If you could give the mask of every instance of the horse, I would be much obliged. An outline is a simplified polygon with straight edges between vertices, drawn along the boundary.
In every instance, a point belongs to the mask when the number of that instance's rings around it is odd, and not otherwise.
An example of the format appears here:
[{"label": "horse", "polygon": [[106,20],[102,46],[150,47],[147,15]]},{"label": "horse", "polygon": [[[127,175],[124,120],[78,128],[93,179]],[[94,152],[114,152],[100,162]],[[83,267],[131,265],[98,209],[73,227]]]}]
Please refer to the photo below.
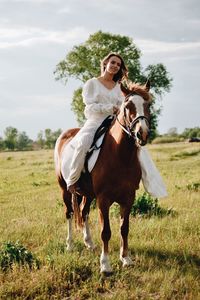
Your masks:
[{"label": "horse", "polygon": [[99,212],[101,228],[102,249],[100,257],[100,273],[111,274],[112,270],[109,259],[109,250],[108,246],[111,235],[111,231],[109,217],[109,209],[114,202],[118,203],[120,207],[121,225],[120,259],[124,267],[132,265],[134,260],[129,256],[128,245],[129,217],[134,200],[136,191],[139,187],[142,173],[138,156],[141,146],[144,146],[147,142],[150,125],[150,111],[149,109],[151,101],[150,91],[150,84],[148,81],[145,85],[133,84],[127,88],[121,84],[121,89],[125,97],[118,114],[112,123],[104,138],[104,142],[97,161],[91,173],[83,172],[78,182],[81,191],[76,196],[71,194],[67,189],[67,186],[62,174],[61,166],[62,160],[61,156],[63,147],[77,134],[80,128],[73,128],[61,134],[56,143],[55,150],[56,171],[58,182],[61,188],[66,211],[66,217],[68,224],[67,249],[71,250],[73,245],[72,234],[72,215],[83,230],[84,242],[89,249],[94,249],[95,246],[92,240],[88,220],[91,202],[95,197]]}]

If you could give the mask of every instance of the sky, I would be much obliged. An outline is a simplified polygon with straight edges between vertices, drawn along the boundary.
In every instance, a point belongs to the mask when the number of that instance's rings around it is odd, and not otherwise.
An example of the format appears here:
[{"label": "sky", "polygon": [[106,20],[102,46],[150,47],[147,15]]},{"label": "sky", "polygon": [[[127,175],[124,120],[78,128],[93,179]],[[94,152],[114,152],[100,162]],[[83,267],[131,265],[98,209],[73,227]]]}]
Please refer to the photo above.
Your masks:
[{"label": "sky", "polygon": [[75,45],[79,45],[87,40],[90,35],[100,30],[114,34],[129,36],[142,52],[141,63],[144,68],[150,64],[163,63],[173,80],[173,84],[170,93],[163,95],[162,104],[163,108],[159,121],[158,131],[162,134],[175,126],[180,134],[186,128],[200,126],[200,6],[200,0],[83,0],[0,0],[0,136],[4,136],[5,127],[11,126],[17,128],[20,132],[25,131],[31,139],[36,139],[39,131],[49,128],[53,130],[61,129],[63,130],[77,126],[76,118],[70,106],[74,90],[80,86],[80,82],[70,79],[66,85],[59,81],[55,80],[54,72],[57,65]]}]

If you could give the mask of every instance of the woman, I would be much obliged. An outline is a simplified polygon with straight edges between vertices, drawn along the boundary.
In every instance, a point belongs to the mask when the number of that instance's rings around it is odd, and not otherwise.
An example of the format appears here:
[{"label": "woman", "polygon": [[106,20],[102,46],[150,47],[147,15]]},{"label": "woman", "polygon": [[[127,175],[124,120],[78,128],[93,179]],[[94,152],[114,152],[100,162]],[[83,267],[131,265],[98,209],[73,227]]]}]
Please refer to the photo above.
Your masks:
[{"label": "woman", "polygon": [[77,139],[77,146],[74,152],[70,168],[70,173],[66,181],[67,182],[68,190],[73,194],[77,189],[76,183],[79,178],[84,166],[84,162],[86,154],[89,149],[91,145],[96,131],[106,117],[113,114],[117,112],[124,98],[121,91],[120,86],[120,82],[123,78],[127,76],[127,69],[123,60],[121,56],[115,53],[111,53],[103,59],[101,65],[101,75],[97,78],[93,78],[87,81],[84,86],[82,94],[83,96],[83,100],[86,106],[84,112],[87,120],[84,125],[78,133],[76,137]]}]

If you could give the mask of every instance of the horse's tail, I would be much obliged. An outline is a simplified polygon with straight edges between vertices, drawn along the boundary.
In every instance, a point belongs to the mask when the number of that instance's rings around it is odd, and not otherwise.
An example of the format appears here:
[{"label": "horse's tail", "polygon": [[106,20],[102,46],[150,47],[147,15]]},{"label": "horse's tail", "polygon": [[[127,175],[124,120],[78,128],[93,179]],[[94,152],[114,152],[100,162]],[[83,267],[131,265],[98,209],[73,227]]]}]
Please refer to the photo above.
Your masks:
[{"label": "horse's tail", "polygon": [[76,228],[82,229],[83,227],[83,220],[79,205],[78,200],[77,194],[75,193],[73,193],[72,196],[72,201],[74,213],[75,224]]}]

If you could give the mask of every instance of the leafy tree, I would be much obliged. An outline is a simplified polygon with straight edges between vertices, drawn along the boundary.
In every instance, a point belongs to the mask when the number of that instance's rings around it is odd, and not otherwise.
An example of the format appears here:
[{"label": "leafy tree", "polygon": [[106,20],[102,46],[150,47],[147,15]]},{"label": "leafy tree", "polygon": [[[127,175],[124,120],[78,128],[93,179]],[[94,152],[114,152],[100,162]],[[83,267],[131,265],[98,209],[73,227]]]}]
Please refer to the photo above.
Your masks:
[{"label": "leafy tree", "polygon": [[53,138],[52,130],[48,128],[49,129],[45,129],[45,146],[49,149],[53,148],[54,143]]},{"label": "leafy tree", "polygon": [[24,132],[19,133],[17,139],[17,149],[20,150],[24,150],[29,149],[31,148],[32,140],[30,140],[26,133],[27,132],[22,131]]},{"label": "leafy tree", "polygon": [[4,141],[2,137],[0,137],[0,150],[4,150],[5,146],[5,145]]},{"label": "leafy tree", "polygon": [[6,148],[10,150],[12,150],[16,149],[17,145],[17,141],[18,131],[16,128],[9,126],[11,127],[7,127],[4,132],[5,137],[4,141],[5,145],[5,149]]},{"label": "leafy tree", "polygon": [[54,148],[57,138],[58,138],[62,131],[61,129],[55,130],[57,131],[52,131],[52,130],[48,128],[43,131],[45,132],[41,131],[39,132],[37,136],[37,143],[41,148],[45,148],[50,149]]},{"label": "leafy tree", "polygon": [[167,133],[167,135],[173,136],[177,136],[178,135],[178,131],[176,127],[173,127],[169,129]]},{"label": "leafy tree", "polygon": [[[55,74],[57,80],[62,80],[66,83],[69,78],[73,77],[83,82],[83,83],[90,78],[99,76],[100,72],[100,60],[110,52],[115,52],[121,54],[125,61],[129,71],[129,77],[130,81],[144,83],[149,79],[151,83],[151,89],[153,96],[151,127],[151,139],[156,136],[156,130],[158,122],[158,117],[161,111],[160,99],[164,92],[169,92],[171,85],[172,79],[169,75],[164,65],[160,63],[155,65],[150,65],[143,69],[140,62],[141,52],[134,43],[132,39],[126,36],[116,35],[108,33],[104,33],[99,31],[90,36],[86,42],[73,48],[66,56],[56,67]],[[84,106],[81,94],[82,89],[80,88],[73,92],[72,109],[75,113],[78,121],[80,125],[85,121],[83,114]]]},{"label": "leafy tree", "polygon": [[42,130],[38,133],[37,138],[37,140],[36,141],[38,145],[42,148],[43,148],[45,144],[45,140],[43,135],[43,131]]},{"label": "leafy tree", "polygon": [[186,138],[193,138],[197,137],[200,138],[200,127],[196,127],[192,128],[185,128],[185,129],[182,134],[183,137]]}]

